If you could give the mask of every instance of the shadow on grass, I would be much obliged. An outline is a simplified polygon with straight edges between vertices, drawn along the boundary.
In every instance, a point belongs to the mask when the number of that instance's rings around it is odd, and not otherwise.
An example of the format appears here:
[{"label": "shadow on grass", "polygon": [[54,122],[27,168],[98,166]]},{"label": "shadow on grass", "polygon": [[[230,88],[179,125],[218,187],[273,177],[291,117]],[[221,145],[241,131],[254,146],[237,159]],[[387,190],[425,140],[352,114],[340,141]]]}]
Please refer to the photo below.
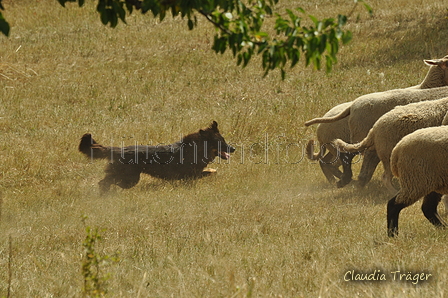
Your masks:
[{"label": "shadow on grass", "polygon": [[[173,180],[165,180],[151,177],[147,176],[139,182],[138,186],[140,190],[145,191],[151,192],[164,191],[168,189],[182,188],[187,189],[191,189],[197,186],[200,180],[200,179],[195,179]],[[213,177],[203,177],[202,179],[213,179]]]},{"label": "shadow on grass", "polygon": [[393,197],[383,185],[381,181],[372,179],[373,180],[363,187],[357,186],[357,181],[353,181],[349,184],[343,188],[337,188],[334,186],[328,184],[327,183],[325,187],[323,184],[318,186],[318,188],[326,192],[326,196],[330,202],[334,202],[336,201],[344,203],[351,203],[358,202],[361,204],[365,204],[382,205],[387,203],[389,199]]}]

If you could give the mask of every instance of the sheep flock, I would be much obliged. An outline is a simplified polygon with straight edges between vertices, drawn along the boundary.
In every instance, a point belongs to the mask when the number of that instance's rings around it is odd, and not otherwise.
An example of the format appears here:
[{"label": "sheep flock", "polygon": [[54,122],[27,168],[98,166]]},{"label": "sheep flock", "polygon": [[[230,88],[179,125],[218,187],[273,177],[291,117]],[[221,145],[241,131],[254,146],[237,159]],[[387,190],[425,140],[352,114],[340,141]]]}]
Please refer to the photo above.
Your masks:
[{"label": "sheep flock", "polygon": [[[448,210],[448,196],[442,195],[448,194],[448,168],[444,163],[448,155],[448,126],[443,126],[448,124],[448,55],[440,59],[423,60],[430,68],[423,82],[415,86],[363,95],[350,102],[341,104],[331,109],[322,117],[315,118],[306,122],[305,126],[319,124],[315,134],[321,149],[318,153],[314,153],[314,140],[308,141],[307,152],[308,158],[319,161],[320,166],[327,180],[338,187],[343,187],[352,181],[351,161],[356,154],[363,154],[363,160],[356,184],[361,187],[370,181],[377,166],[381,161],[384,169],[383,181],[386,188],[395,195],[387,204],[387,218],[388,236],[393,237],[398,234],[398,217],[401,210],[411,205],[423,197],[422,211],[427,219],[437,227],[446,227],[444,223],[437,212],[437,206],[444,196],[445,209]],[[398,193],[392,182],[393,176],[398,177],[399,187]],[[342,165],[342,172],[338,169]]]}]

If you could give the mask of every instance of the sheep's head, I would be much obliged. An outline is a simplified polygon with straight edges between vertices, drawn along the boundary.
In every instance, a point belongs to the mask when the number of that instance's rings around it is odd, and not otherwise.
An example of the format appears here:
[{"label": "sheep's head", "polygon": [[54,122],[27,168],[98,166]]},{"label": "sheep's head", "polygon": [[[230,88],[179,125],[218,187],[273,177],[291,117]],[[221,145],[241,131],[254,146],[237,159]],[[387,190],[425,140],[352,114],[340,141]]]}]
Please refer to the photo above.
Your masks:
[{"label": "sheep's head", "polygon": [[444,58],[438,59],[424,60],[425,64],[429,65],[430,66],[438,66],[442,68],[443,69],[447,69],[448,67],[448,56],[445,56]]},{"label": "sheep's head", "polygon": [[[432,66],[429,73],[428,74],[430,78],[430,80],[432,76],[437,77],[442,76],[443,78],[443,85],[448,85],[448,56],[444,56],[446,57],[439,59],[424,60],[425,64],[431,66]],[[442,87],[440,86],[434,86],[437,87]]]}]

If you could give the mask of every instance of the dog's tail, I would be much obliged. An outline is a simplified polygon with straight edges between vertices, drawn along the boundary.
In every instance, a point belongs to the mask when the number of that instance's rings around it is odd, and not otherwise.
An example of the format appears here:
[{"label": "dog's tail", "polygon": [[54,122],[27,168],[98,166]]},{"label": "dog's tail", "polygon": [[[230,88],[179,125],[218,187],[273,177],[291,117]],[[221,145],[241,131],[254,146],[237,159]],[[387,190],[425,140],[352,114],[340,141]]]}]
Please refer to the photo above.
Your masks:
[{"label": "dog's tail", "polygon": [[103,146],[99,144],[92,138],[91,134],[84,134],[81,139],[78,149],[80,152],[84,154],[88,157],[95,159],[101,159],[106,158],[110,156],[110,148],[108,147]]},{"label": "dog's tail", "polygon": [[332,117],[327,117],[315,118],[305,122],[305,126],[309,126],[318,123],[331,123],[342,119],[345,118],[350,115],[351,109],[351,104],[350,106],[340,113],[339,114]]}]

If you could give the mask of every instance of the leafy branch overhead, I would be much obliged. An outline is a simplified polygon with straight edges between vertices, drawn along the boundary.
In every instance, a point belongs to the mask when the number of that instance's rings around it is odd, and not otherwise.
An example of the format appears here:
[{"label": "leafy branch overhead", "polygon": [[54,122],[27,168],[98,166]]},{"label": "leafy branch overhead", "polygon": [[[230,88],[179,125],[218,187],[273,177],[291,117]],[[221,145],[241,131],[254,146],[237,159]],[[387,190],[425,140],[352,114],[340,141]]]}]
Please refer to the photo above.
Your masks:
[{"label": "leafy branch overhead", "polygon": [[[0,11],[0,32],[7,36],[9,35],[10,30],[10,26],[8,22],[5,19]],[[0,10],[5,10],[1,2],[3,1],[1,0],[0,1]]]},{"label": "leafy branch overhead", "polygon": [[[114,27],[118,25],[119,21],[126,23],[126,15],[138,11],[144,14],[150,12],[162,21],[169,14],[187,19],[188,28],[192,31],[197,25],[197,15],[201,16],[213,24],[217,30],[214,39],[212,49],[219,54],[231,50],[239,65],[245,67],[254,55],[262,55],[262,66],[266,74],[279,67],[283,79],[285,76],[285,68],[289,64],[293,68],[303,56],[306,66],[312,65],[317,69],[321,69],[324,60],[327,73],[337,61],[336,57],[340,44],[344,44],[350,41],[352,37],[351,31],[342,29],[347,21],[347,16],[339,15],[334,18],[319,20],[315,17],[306,13],[303,9],[287,10],[285,16],[273,13],[273,7],[279,0],[261,0],[245,2],[241,0],[200,0],[194,1],[172,0],[97,0],[97,8],[102,24]],[[276,36],[270,36],[262,27],[265,19],[272,16],[276,17],[274,28]],[[1,25],[5,22],[0,13],[0,29],[6,36],[9,32],[9,26]],[[63,7],[68,2],[77,2],[79,6],[83,6],[86,0],[58,0]],[[371,14],[371,8],[362,0],[355,0],[355,8],[358,3],[362,3]],[[308,25],[302,25],[303,17],[306,17]]]}]

